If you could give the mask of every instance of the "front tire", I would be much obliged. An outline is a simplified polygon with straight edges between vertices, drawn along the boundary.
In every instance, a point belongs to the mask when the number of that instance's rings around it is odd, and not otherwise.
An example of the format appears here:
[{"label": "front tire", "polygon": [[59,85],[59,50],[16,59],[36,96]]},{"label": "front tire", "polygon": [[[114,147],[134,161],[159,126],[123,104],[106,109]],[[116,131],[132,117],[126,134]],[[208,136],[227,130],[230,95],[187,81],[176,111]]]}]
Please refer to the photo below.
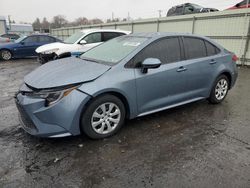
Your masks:
[{"label": "front tire", "polygon": [[99,139],[108,137],[114,135],[122,126],[124,124],[126,112],[125,109],[123,102],[120,99],[113,95],[108,94],[99,97],[93,100],[82,115],[81,128],[84,133],[89,137],[93,139]]},{"label": "front tire", "polygon": [[7,61],[11,59],[12,57],[12,55],[10,51],[8,50],[1,50],[0,52],[0,56],[2,60]]},{"label": "front tire", "polygon": [[222,75],[218,77],[215,82],[211,91],[210,96],[208,99],[210,103],[214,104],[218,104],[222,102],[225,99],[229,89],[229,80],[227,76],[226,75]]}]

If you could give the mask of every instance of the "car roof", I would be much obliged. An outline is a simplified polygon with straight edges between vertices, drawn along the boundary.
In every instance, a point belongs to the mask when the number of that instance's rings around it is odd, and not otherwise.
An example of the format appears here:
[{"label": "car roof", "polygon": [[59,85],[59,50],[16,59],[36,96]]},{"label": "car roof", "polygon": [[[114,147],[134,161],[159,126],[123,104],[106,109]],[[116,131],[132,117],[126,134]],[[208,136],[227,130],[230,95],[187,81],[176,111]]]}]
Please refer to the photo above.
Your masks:
[{"label": "car roof", "polygon": [[203,38],[205,37],[199,35],[187,33],[183,33],[171,32],[154,32],[146,33],[142,32],[140,33],[136,33],[130,34],[130,36],[139,37],[155,38],[158,38],[170,36],[191,36]]},{"label": "car roof", "polygon": [[117,29],[84,29],[80,31],[87,34],[95,32],[117,32],[121,33],[130,34],[131,32],[132,31],[128,31]]},{"label": "car roof", "polygon": [[30,35],[26,35],[29,36],[47,36],[55,38],[55,37],[49,34],[32,34]]}]

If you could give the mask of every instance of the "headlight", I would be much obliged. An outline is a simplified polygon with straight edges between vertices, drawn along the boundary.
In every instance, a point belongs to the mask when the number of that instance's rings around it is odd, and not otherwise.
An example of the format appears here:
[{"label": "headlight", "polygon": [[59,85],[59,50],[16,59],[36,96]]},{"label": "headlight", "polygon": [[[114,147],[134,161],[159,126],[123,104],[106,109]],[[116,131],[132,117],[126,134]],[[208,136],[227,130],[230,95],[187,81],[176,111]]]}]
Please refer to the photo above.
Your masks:
[{"label": "headlight", "polygon": [[50,54],[54,53],[60,49],[58,48],[54,48],[56,49],[49,50],[42,52],[45,54]]},{"label": "headlight", "polygon": [[58,91],[48,90],[43,90],[39,92],[26,93],[26,95],[34,98],[40,98],[45,99],[45,106],[50,106],[56,103],[62,99],[63,98],[70,94],[73,90],[77,88],[76,86],[74,87]]}]

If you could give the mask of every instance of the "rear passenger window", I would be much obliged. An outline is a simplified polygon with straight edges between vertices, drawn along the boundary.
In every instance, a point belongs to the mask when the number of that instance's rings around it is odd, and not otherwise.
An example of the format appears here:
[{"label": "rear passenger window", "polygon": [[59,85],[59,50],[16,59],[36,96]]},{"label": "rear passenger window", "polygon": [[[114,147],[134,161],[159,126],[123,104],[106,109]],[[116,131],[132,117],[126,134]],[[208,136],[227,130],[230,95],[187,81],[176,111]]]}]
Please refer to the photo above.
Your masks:
[{"label": "rear passenger window", "polygon": [[47,36],[39,36],[40,43],[41,42],[55,42],[54,38]]},{"label": "rear passenger window", "polygon": [[148,46],[142,51],[137,54],[134,59],[135,67],[139,67],[140,65],[145,59],[150,58],[159,58],[163,65],[164,64],[169,63],[176,62],[181,60],[181,56],[180,45],[179,41],[177,37],[173,37],[175,38],[168,38],[157,41],[153,43]]},{"label": "rear passenger window", "polygon": [[104,42],[109,40],[123,35],[126,35],[122,33],[108,32],[104,32],[103,35],[103,40]]},{"label": "rear passenger window", "polygon": [[197,58],[206,57],[206,49],[204,41],[201,39],[188,37],[184,37],[185,54],[187,59],[193,59]]},{"label": "rear passenger window", "polygon": [[209,42],[207,41],[205,41],[205,44],[207,52],[207,56],[210,56],[218,54],[220,50],[215,46]]}]

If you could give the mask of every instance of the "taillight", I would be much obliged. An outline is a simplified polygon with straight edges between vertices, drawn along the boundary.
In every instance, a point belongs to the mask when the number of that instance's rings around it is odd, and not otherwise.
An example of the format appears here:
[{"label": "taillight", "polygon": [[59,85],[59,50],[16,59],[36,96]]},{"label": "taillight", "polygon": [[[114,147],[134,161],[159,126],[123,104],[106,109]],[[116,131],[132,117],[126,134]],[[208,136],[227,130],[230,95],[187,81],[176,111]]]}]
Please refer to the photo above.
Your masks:
[{"label": "taillight", "polygon": [[235,62],[239,60],[239,58],[235,55],[233,55],[232,58],[233,61]]}]

